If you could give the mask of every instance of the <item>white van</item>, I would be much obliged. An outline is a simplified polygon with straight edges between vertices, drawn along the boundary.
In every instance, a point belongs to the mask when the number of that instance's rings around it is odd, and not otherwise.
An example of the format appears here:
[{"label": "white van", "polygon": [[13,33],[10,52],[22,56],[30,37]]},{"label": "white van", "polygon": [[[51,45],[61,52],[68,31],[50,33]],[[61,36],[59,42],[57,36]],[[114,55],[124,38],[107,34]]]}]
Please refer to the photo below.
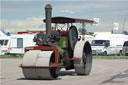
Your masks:
[{"label": "white van", "polygon": [[121,34],[107,34],[109,35],[104,36],[106,35],[102,36],[104,35],[97,35],[94,39],[94,41],[93,39],[91,44],[92,50],[92,54],[97,55],[105,55],[103,56],[114,54],[119,55],[117,54],[122,55],[122,48],[124,43],[128,38],[128,36]]}]

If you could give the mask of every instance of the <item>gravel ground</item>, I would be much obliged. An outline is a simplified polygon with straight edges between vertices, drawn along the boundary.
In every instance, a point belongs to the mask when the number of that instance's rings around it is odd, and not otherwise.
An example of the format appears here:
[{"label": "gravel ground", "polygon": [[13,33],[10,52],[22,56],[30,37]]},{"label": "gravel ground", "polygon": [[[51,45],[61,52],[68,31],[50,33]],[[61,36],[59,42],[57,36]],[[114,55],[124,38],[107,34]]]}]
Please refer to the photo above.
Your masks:
[{"label": "gravel ground", "polygon": [[128,85],[128,58],[127,60],[123,59],[115,59],[111,60],[99,59],[94,59],[93,62],[92,70],[89,76],[80,76],[76,75],[75,71],[73,70],[65,71],[63,68],[58,79],[56,80],[26,80],[23,75],[22,73],[22,69],[18,66],[21,64],[22,60],[23,59],[0,59],[0,85],[72,85],[70,84],[75,85]]}]

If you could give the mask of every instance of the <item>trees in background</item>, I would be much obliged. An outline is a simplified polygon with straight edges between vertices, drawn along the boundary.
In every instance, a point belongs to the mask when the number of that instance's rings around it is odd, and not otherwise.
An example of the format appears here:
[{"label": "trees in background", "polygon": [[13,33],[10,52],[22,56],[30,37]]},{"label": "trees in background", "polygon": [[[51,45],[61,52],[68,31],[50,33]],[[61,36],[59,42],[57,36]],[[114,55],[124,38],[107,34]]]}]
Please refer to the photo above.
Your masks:
[{"label": "trees in background", "polygon": [[87,30],[85,29],[84,29],[81,28],[77,30],[79,31],[81,35],[85,35],[87,32]]}]

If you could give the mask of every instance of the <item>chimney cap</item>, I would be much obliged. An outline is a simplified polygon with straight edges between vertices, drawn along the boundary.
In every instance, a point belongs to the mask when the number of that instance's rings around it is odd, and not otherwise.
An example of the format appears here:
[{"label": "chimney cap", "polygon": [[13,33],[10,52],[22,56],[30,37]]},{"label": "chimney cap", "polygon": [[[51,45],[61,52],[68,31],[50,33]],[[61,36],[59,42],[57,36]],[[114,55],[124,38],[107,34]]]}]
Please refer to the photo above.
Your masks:
[{"label": "chimney cap", "polygon": [[49,4],[48,3],[45,7],[45,9],[52,9],[52,6]]}]

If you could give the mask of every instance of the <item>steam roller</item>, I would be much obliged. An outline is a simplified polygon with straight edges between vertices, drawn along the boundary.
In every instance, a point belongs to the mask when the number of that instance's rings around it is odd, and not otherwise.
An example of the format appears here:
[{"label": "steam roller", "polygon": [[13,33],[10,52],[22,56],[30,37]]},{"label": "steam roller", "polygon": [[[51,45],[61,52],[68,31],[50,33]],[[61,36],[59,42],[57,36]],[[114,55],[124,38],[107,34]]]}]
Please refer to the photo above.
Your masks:
[{"label": "steam roller", "polygon": [[[80,39],[78,37],[78,32],[76,26],[72,24],[75,23],[88,24],[92,24],[95,22],[92,20],[82,19],[78,19],[66,17],[51,17],[52,7],[49,3],[45,7],[45,13],[46,19],[42,20],[46,23],[46,32],[41,32],[34,37],[33,41],[36,42],[36,46],[28,47],[25,48],[25,53],[24,55],[22,64],[19,66],[22,68],[23,74],[26,79],[57,79],[58,76],[61,68],[65,68],[66,70],[75,69],[75,72],[79,75],[87,75],[91,72],[92,62],[92,53],[90,43],[87,41],[80,41]],[[50,26],[53,25],[55,26]],[[84,26],[86,25],[81,25]]]}]

